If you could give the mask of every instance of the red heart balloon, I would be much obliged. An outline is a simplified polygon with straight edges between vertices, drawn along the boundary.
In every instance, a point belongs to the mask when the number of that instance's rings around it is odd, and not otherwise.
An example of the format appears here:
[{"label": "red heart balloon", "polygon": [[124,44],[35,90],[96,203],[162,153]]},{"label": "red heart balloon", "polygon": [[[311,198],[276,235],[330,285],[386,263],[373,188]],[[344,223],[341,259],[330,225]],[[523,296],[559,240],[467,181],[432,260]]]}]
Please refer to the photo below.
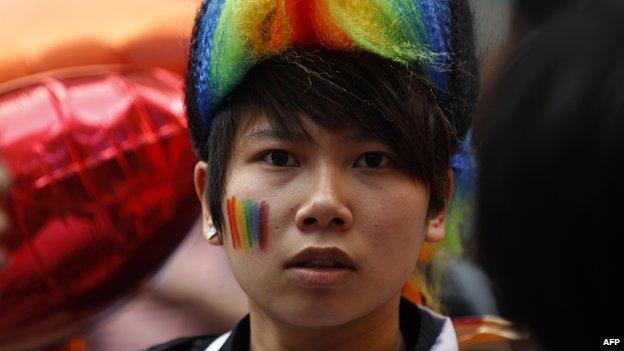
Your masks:
[{"label": "red heart balloon", "polygon": [[81,324],[135,288],[161,265],[191,227],[200,210],[194,195],[192,175],[195,160],[186,129],[181,78],[160,68],[147,71],[101,67],[88,70],[67,71],[0,86],[0,153],[12,178],[12,185],[1,203],[11,223],[1,242],[10,250],[7,265],[0,270],[0,349],[17,348],[21,345],[36,345],[57,337],[60,332]]}]

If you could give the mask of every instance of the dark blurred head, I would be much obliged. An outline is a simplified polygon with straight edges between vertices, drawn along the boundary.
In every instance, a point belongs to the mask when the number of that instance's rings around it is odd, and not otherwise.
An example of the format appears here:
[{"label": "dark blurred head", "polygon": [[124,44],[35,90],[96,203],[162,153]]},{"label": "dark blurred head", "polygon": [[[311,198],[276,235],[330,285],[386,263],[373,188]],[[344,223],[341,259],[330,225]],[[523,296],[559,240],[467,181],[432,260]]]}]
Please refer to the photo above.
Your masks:
[{"label": "dark blurred head", "polygon": [[610,275],[623,261],[617,258],[615,238],[624,234],[621,223],[624,218],[624,14],[622,2],[614,1],[594,5],[580,11],[571,11],[549,25],[525,48],[496,88],[496,96],[481,113],[488,126],[477,148],[480,166],[477,244],[476,258],[496,285],[500,308],[504,316],[530,327],[546,349],[562,349],[567,342],[577,346],[586,341],[596,349],[603,345],[599,335],[595,337],[588,331],[598,328],[606,339],[614,327],[605,321],[609,314],[617,315],[615,307],[622,305],[622,288],[615,288],[618,275]]},{"label": "dark blurred head", "polygon": [[[507,38],[497,50],[486,55],[482,63],[483,67],[482,74],[482,89],[480,100],[482,104],[489,104],[491,99],[496,99],[497,93],[493,85],[499,75],[503,74],[509,67],[527,41],[531,40],[540,30],[550,22],[569,9],[580,5],[584,0],[554,0],[550,1],[534,0],[514,0],[512,3],[512,16],[510,26],[510,32]],[[480,137],[482,125],[488,123],[477,116],[473,126],[475,133],[476,141]]]},{"label": "dark blurred head", "polygon": [[523,30],[530,31],[543,25],[573,3],[578,3],[580,0],[550,0],[546,1],[542,0],[516,0],[513,4],[513,9],[514,15],[517,21],[522,24]]}]

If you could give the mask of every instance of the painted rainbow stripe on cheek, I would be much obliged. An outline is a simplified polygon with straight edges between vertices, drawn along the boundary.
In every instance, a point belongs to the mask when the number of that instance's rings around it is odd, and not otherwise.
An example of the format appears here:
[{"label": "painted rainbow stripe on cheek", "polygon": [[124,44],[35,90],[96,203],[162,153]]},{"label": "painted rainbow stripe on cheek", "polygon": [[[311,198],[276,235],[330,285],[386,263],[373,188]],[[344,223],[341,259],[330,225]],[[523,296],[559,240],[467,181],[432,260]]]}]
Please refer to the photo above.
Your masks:
[{"label": "painted rainbow stripe on cheek", "polygon": [[230,229],[231,240],[233,248],[246,251],[256,247],[263,249],[266,248],[268,232],[268,214],[269,206],[266,201],[258,202],[246,199],[244,200],[238,200],[234,195],[226,200],[228,222]]}]

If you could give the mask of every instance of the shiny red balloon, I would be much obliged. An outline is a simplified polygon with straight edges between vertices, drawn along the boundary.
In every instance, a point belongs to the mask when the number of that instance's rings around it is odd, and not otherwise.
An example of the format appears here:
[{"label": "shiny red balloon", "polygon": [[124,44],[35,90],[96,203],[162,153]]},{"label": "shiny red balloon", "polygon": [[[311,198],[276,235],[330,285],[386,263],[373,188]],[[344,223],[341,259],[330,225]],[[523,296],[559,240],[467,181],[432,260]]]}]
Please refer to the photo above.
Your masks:
[{"label": "shiny red balloon", "polygon": [[134,289],[161,265],[187,232],[200,212],[194,193],[192,175],[195,160],[186,129],[181,78],[160,68],[147,71],[125,69],[99,68],[87,72],[83,70],[35,78],[29,82],[0,86],[0,153],[13,180],[8,194],[0,200],[12,223],[1,241],[9,250],[8,264],[0,270],[0,350],[16,348],[20,345],[34,345],[58,337],[58,333],[81,324]]}]

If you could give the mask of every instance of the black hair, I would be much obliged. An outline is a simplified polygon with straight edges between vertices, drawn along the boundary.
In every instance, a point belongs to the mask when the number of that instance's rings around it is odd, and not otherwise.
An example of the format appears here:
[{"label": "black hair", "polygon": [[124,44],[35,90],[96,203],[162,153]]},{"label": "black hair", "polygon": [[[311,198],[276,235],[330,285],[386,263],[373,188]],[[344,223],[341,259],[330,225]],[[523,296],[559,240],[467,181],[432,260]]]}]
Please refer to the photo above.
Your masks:
[{"label": "black hair", "polygon": [[241,82],[212,112],[213,118],[209,131],[200,122],[196,87],[200,25],[210,3],[205,0],[199,11],[192,37],[186,88],[186,102],[189,127],[197,155],[208,162],[209,168],[206,181],[206,190],[213,222],[218,230],[222,231],[221,203],[232,145],[235,135],[252,113],[263,114],[274,124],[286,131],[301,127],[301,118],[305,116],[325,128],[336,130],[352,127],[373,134],[393,148],[406,171],[425,182],[429,187],[431,194],[429,208],[430,213],[436,213],[444,208],[447,188],[446,175],[450,157],[469,127],[478,94],[477,62],[474,53],[474,42],[471,11],[466,0],[451,1],[453,27],[450,39],[453,48],[448,90],[445,98],[439,99],[434,95],[432,85],[418,67],[408,67],[367,52],[337,52],[319,48],[295,47],[267,58],[249,71]]},{"label": "black hair", "polygon": [[598,327],[603,338],[620,333],[605,321],[609,313],[617,314],[615,306],[622,306],[622,287],[616,288],[614,269],[622,265],[615,239],[624,233],[620,222],[624,217],[624,62],[624,6],[613,1],[608,5],[595,3],[585,9],[572,10],[550,24],[528,44],[496,87],[496,96],[481,113],[488,126],[477,148],[479,166],[476,247],[475,258],[492,279],[503,316],[528,326],[546,349],[598,349],[602,343],[601,337],[591,333],[590,329]]}]

